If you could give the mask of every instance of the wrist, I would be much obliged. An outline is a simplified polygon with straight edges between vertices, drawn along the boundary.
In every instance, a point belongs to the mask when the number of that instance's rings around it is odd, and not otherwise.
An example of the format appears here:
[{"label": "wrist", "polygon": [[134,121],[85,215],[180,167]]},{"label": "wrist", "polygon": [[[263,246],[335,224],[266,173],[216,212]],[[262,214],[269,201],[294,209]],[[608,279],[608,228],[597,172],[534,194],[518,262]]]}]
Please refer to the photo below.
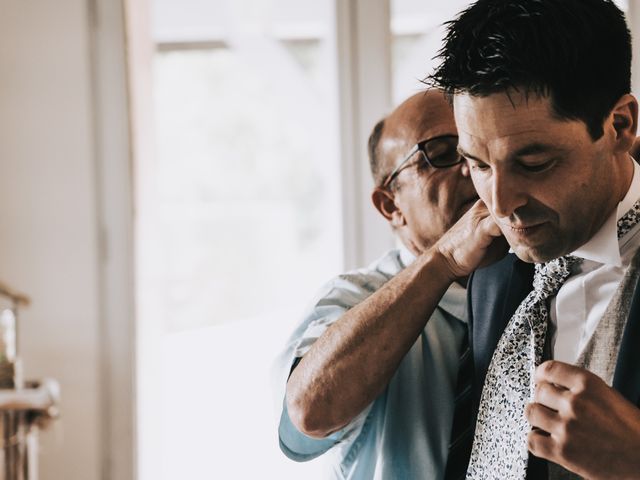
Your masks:
[{"label": "wrist", "polygon": [[465,275],[459,275],[455,268],[454,263],[448,255],[440,249],[438,243],[424,252],[420,257],[420,259],[426,270],[428,270],[430,278],[447,287],[456,280]]}]

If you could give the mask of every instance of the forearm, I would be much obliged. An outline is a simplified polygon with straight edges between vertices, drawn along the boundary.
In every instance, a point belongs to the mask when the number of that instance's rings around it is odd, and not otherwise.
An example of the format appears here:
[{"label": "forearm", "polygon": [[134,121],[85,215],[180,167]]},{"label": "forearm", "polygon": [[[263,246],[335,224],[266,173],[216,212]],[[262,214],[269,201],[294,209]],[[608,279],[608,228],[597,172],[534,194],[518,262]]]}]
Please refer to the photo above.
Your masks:
[{"label": "forearm", "polygon": [[287,407],[292,420],[299,429],[308,435],[322,437],[343,427],[377,397],[386,386],[400,363],[420,334],[444,293],[453,281],[453,276],[449,275],[446,263],[436,249],[432,249],[416,259],[414,263],[397,275],[366,300],[348,311],[319,338],[292,373],[287,386]]}]

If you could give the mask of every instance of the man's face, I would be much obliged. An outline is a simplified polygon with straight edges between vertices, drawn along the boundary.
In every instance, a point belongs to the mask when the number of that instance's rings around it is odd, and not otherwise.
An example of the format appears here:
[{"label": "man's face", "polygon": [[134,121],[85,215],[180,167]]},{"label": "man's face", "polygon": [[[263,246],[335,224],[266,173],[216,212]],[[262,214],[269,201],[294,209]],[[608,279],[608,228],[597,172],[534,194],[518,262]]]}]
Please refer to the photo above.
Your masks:
[{"label": "man's face", "polygon": [[586,243],[598,230],[620,200],[618,192],[622,191],[619,162],[614,161],[613,154],[615,131],[607,127],[603,137],[593,142],[583,121],[566,120],[554,117],[549,98],[532,95],[528,98],[517,92],[491,94],[485,97],[474,97],[463,93],[454,97],[455,118],[459,133],[459,148],[467,160],[474,185],[480,197],[487,206],[515,253],[522,259],[529,262],[544,262],[571,252]]},{"label": "man's face", "polygon": [[[460,164],[445,168],[434,168],[427,165],[421,157],[422,153],[416,153],[408,162],[409,167],[402,170],[389,187],[393,190],[395,203],[402,215],[401,236],[402,240],[414,253],[419,254],[435,243],[475,202],[478,198],[469,177],[466,165]],[[388,162],[387,171],[390,171],[404,159],[417,142],[439,136],[457,134],[451,108],[441,93],[433,91],[416,97],[402,110],[400,118],[396,115],[389,118],[381,144],[382,155]]]}]

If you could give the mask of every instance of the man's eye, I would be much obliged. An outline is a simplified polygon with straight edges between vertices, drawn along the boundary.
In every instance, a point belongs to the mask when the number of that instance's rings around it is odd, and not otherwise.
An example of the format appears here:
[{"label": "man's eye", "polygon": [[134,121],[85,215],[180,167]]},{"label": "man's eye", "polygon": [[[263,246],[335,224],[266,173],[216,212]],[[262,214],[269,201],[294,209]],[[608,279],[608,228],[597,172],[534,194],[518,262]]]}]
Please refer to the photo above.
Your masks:
[{"label": "man's eye", "polygon": [[540,163],[534,164],[526,164],[522,163],[521,166],[526,171],[535,173],[544,171],[552,167],[556,162],[556,158],[551,160]]},{"label": "man's eye", "polygon": [[468,160],[468,163],[471,169],[479,171],[485,171],[489,169],[489,165],[488,165],[484,163],[471,160]]}]

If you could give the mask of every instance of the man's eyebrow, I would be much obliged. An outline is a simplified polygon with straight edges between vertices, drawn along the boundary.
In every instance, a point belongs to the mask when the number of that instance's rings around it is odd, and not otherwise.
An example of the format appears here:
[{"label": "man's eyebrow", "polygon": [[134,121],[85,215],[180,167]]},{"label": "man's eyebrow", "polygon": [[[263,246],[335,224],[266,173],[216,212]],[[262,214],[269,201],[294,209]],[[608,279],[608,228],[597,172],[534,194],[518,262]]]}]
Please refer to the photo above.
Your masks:
[{"label": "man's eyebrow", "polygon": [[521,148],[514,152],[511,156],[515,158],[526,156],[546,153],[553,152],[561,152],[565,151],[562,148],[542,143],[532,143]]},{"label": "man's eyebrow", "polygon": [[471,159],[477,161],[481,161],[481,160],[465,151],[459,144],[457,147],[457,151],[459,155],[465,158]]},{"label": "man's eyebrow", "polygon": [[[532,155],[542,154],[552,152],[564,152],[565,150],[559,147],[541,143],[532,143],[524,146],[509,155],[510,158],[517,158]],[[462,157],[481,162],[484,161],[467,152],[458,144],[457,151]]]}]

